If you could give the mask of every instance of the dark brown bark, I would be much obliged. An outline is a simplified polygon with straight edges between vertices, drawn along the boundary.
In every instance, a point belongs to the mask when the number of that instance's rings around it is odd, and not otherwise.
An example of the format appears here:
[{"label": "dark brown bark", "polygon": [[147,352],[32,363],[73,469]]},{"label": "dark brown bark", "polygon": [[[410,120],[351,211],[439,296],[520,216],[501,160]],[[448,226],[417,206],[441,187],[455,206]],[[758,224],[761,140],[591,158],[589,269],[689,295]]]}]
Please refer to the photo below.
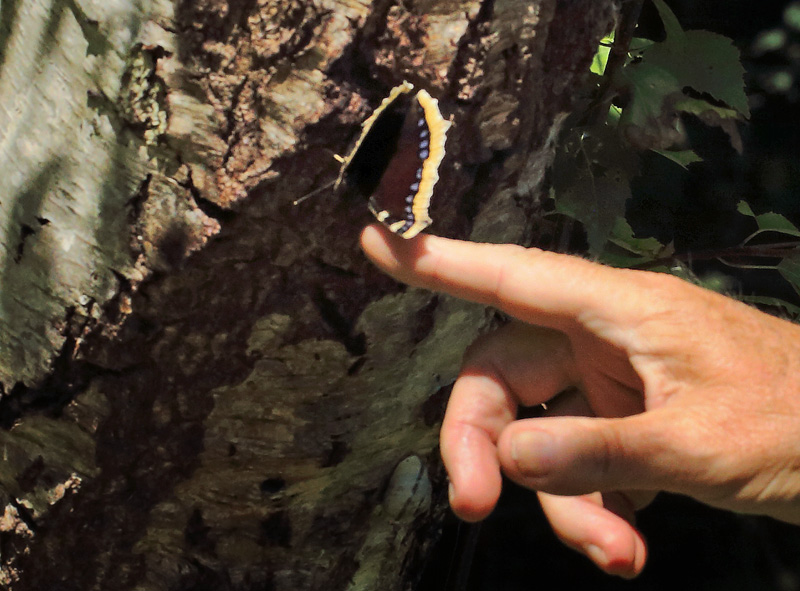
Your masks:
[{"label": "dark brown bark", "polygon": [[364,203],[328,193],[294,207],[293,200],[336,177],[334,154],[345,152],[361,121],[391,86],[405,79],[431,92],[454,123],[433,204],[434,233],[479,241],[529,243],[537,230],[539,201],[559,126],[571,108],[600,37],[612,28],[617,10],[610,1],[377,2],[369,3],[179,1],[169,41],[135,47],[152,66],[146,85],[169,113],[163,127],[127,124],[127,129],[158,134],[152,153],[161,166],[145,176],[131,211],[143,276],[125,277],[90,336],[83,335],[58,372],[59,401],[41,389],[22,392],[38,404],[7,405],[15,426],[1,434],[8,459],[2,480],[7,508],[0,538],[6,583],[14,590],[166,589],[409,589],[444,510],[443,476],[436,450],[438,422],[464,348],[492,323],[493,313],[478,306],[397,285],[368,265],[357,245],[359,229],[370,220]]}]

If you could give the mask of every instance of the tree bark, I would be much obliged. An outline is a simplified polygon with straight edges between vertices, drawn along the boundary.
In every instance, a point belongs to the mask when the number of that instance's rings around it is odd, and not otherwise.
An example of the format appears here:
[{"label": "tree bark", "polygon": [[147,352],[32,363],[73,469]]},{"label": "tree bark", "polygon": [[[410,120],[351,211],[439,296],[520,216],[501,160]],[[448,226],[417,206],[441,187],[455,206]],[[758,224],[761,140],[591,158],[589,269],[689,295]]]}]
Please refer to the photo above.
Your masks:
[{"label": "tree bark", "polygon": [[558,130],[573,106],[599,39],[613,27],[618,8],[612,1],[520,0],[372,2],[278,0],[200,1],[2,0],[0,17],[0,217],[3,221],[0,293],[0,412],[2,449],[0,543],[2,584],[13,590],[410,589],[444,512],[444,477],[435,447],[442,409],[465,347],[496,320],[492,310],[396,284],[371,267],[358,250],[358,230],[370,220],[365,204],[332,193],[294,206],[292,201],[336,177],[334,154],[345,153],[362,121],[392,86],[406,79],[436,96],[453,123],[432,209],[435,233],[479,241],[530,243],[540,226],[540,201]]}]

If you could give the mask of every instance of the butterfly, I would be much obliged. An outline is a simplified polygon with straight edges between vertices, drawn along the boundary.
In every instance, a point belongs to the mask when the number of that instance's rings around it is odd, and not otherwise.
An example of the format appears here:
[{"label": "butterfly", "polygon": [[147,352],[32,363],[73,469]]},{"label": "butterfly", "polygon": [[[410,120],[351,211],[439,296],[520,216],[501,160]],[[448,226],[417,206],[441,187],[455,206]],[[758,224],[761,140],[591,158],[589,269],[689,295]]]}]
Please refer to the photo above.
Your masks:
[{"label": "butterfly", "polygon": [[414,93],[414,86],[407,81],[394,88],[362,125],[360,136],[347,156],[336,156],[341,165],[337,179],[332,183],[335,190],[343,185],[364,197],[372,214],[393,232],[408,240],[433,223],[428,212],[434,187],[439,178],[438,170],[445,154],[446,134],[452,123],[442,117],[437,101],[424,89]]}]

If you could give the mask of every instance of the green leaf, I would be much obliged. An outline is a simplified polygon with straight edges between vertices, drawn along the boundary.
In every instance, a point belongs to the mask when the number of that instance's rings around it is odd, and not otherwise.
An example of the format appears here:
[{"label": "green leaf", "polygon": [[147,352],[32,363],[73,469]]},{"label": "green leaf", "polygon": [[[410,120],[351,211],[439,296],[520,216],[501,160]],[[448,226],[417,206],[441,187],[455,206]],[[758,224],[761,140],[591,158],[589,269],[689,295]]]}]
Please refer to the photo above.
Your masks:
[{"label": "green leaf", "polygon": [[670,257],[674,251],[672,245],[665,245],[653,237],[645,238],[636,238],[630,225],[625,219],[619,218],[615,224],[604,250],[600,255],[599,260],[604,263],[613,266],[631,268],[662,258]]},{"label": "green leaf", "polygon": [[615,225],[611,239],[618,245],[623,247],[630,252],[653,259],[672,255],[672,248],[666,246],[656,239],[651,237],[645,238],[636,238],[630,225],[626,220],[620,219]]},{"label": "green leaf", "polygon": [[581,222],[586,230],[590,253],[594,255],[601,253],[618,219],[624,217],[626,200],[630,197],[630,181],[638,172],[638,157],[621,142],[613,129],[603,125],[592,128],[574,128],[564,140],[553,166],[553,192],[557,211]]},{"label": "green leaf", "polygon": [[642,38],[634,37],[631,41],[629,48],[629,52],[632,54],[639,54],[645,49],[651,46],[655,43],[653,40]]},{"label": "green leaf", "polygon": [[791,285],[796,292],[800,295],[800,249],[796,253],[785,258],[777,265],[777,270]]},{"label": "green leaf", "polygon": [[769,212],[756,216],[756,220],[759,226],[759,229],[763,231],[774,231],[779,232],[796,237],[800,237],[800,230],[787,219],[783,215],[771,212]]},{"label": "green leaf", "polygon": [[[615,35],[613,31],[601,39],[596,53],[593,58],[590,70],[592,73],[600,76],[604,75],[610,53],[614,43]],[[639,54],[645,49],[653,45],[654,41],[647,39],[635,37],[631,39],[628,49],[628,54],[629,58],[634,54]]]},{"label": "green leaf", "polygon": [[[800,239],[800,230],[786,218],[779,214],[772,212],[756,215],[746,201],[740,201],[737,205],[737,211],[742,214],[753,218],[757,222],[758,230],[745,240],[745,243],[760,233],[769,231],[782,233]],[[800,248],[796,248],[779,262],[775,268],[791,285],[796,292],[800,295]]]},{"label": "green leaf", "polygon": [[654,0],[666,30],[666,40],[642,49],[640,61],[627,66],[618,73],[615,83],[630,98],[620,120],[620,128],[625,138],[635,147],[642,149],[666,150],[683,142],[684,137],[678,113],[684,112],[698,117],[708,125],[720,127],[728,134],[735,149],[741,152],[742,142],[735,122],[750,115],[743,80],[744,70],[740,62],[739,52],[729,38],[707,31],[684,31],[672,12],[662,0]]},{"label": "green leaf", "polygon": [[619,72],[617,84],[629,88],[630,101],[623,111],[619,123],[621,132],[631,145],[641,149],[666,149],[678,143],[682,138],[677,115],[674,109],[665,108],[669,98],[676,100],[682,96],[682,89],[674,74],[663,68],[642,63],[624,68]]},{"label": "green leaf", "polygon": [[737,126],[737,122],[740,118],[739,113],[734,109],[712,104],[705,100],[689,97],[683,97],[675,103],[674,108],[678,111],[693,115],[697,117],[706,125],[712,127],[718,127],[727,133],[733,147],[741,154],[743,150],[743,143]]},{"label": "green leaf", "polygon": [[667,39],[671,37],[676,39],[682,36],[684,32],[677,18],[668,6],[663,0],[653,0],[655,6],[664,25],[666,35]]},{"label": "green leaf", "polygon": [[713,113],[717,117],[723,119],[730,119],[739,120],[739,113],[734,109],[712,104],[705,100],[685,96],[675,102],[674,106],[676,110],[702,118],[707,117],[709,113]]},{"label": "green leaf", "polygon": [[749,108],[744,88],[744,69],[741,64],[739,52],[730,39],[721,35],[703,30],[683,31],[673,13],[662,0],[654,0],[665,27],[667,36],[665,42],[654,44],[643,53],[642,63],[666,70],[674,76],[681,88],[688,87],[698,93],[707,94],[731,107],[744,117],[749,117]]},{"label": "green leaf", "polygon": [[556,202],[556,210],[582,222],[586,230],[590,254],[597,254],[601,252],[615,223],[625,213],[625,204],[630,195],[630,178],[621,168],[611,168],[594,175],[581,175],[570,188],[559,193]]},{"label": "green leaf", "polygon": [[655,152],[667,158],[687,170],[690,164],[697,162],[701,162],[703,159],[692,150],[680,150],[676,151],[672,150],[660,150],[656,149]]},{"label": "green leaf", "polygon": [[738,202],[737,207],[737,211],[742,214],[752,217],[756,217],[752,209],[746,201],[743,200]]},{"label": "green leaf", "polygon": [[755,219],[759,230],[756,234],[767,231],[771,231],[778,232],[795,237],[800,237],[800,230],[785,217],[783,215],[772,212],[756,215],[745,201],[740,201],[737,206],[737,211],[742,214],[751,217]]},{"label": "green leaf", "polygon": [[796,305],[781,299],[767,296],[744,295],[739,297],[740,300],[751,304],[765,306],[782,309],[793,319],[800,317],[800,308]]},{"label": "green leaf", "polygon": [[600,43],[597,51],[593,59],[590,67],[590,71],[595,74],[602,76],[604,74],[610,52],[611,46],[614,40],[614,34],[612,33],[603,38]]}]

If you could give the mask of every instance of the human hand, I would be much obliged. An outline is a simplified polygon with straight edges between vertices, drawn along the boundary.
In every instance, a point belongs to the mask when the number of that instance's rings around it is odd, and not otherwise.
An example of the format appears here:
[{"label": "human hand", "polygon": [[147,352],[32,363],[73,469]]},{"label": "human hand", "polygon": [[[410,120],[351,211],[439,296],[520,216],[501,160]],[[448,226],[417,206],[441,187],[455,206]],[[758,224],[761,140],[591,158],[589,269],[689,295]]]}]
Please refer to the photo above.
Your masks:
[{"label": "human hand", "polygon": [[[800,327],[669,275],[610,268],[574,257],[511,245],[474,244],[425,235],[406,241],[375,225],[362,233],[362,247],[375,264],[400,281],[496,307],[518,320],[478,340],[467,352],[449,402],[440,437],[442,456],[451,481],[450,502],[456,514],[469,521],[481,520],[493,510],[500,493],[502,471],[517,483],[539,492],[542,507],[557,535],[609,573],[630,577],[642,571],[646,556],[645,542],[633,523],[634,512],[661,490],[685,494],[714,506],[800,523]],[[547,417],[516,420],[518,407],[551,402]]]}]

